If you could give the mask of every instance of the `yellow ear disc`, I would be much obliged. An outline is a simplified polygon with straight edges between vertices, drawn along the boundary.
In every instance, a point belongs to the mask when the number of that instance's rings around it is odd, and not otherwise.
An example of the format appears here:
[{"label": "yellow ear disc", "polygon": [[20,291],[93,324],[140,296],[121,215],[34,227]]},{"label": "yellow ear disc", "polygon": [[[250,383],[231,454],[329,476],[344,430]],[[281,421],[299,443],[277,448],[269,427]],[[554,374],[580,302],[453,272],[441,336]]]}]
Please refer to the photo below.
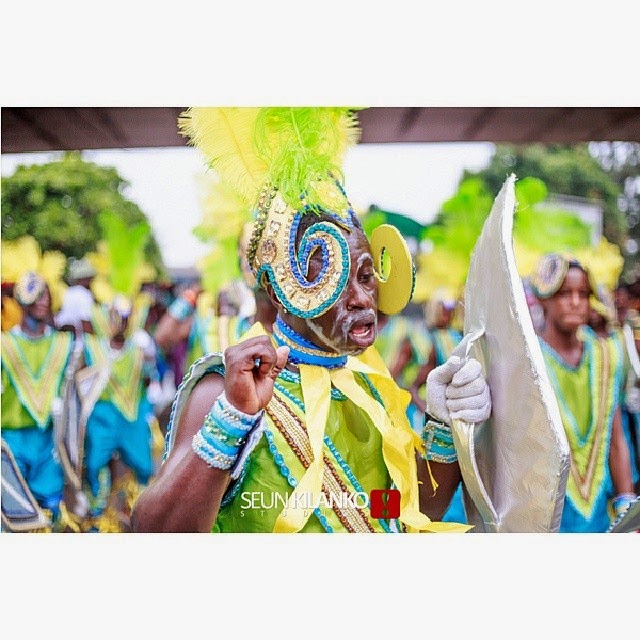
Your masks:
[{"label": "yellow ear disc", "polygon": [[[399,314],[412,297],[415,277],[412,258],[406,242],[396,227],[388,224],[384,224],[375,228],[371,235],[370,244],[375,267],[379,281],[378,300],[378,309],[388,315]],[[384,257],[384,270],[383,267],[383,255]]]}]

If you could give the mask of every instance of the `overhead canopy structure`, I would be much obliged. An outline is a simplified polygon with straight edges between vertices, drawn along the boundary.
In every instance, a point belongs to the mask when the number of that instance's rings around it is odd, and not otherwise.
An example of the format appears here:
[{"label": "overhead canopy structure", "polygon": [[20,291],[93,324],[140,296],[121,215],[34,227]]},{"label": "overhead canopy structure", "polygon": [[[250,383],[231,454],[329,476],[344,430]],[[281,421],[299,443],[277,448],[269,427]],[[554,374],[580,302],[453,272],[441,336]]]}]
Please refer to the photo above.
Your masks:
[{"label": "overhead canopy structure", "polygon": [[[360,111],[361,143],[473,142],[514,143],[557,143],[570,144],[593,141],[640,141],[640,107],[541,107],[521,108],[499,107],[373,107]],[[186,141],[178,132],[176,122],[184,107],[3,107],[1,111],[1,153],[16,153],[67,150],[186,146]]]}]

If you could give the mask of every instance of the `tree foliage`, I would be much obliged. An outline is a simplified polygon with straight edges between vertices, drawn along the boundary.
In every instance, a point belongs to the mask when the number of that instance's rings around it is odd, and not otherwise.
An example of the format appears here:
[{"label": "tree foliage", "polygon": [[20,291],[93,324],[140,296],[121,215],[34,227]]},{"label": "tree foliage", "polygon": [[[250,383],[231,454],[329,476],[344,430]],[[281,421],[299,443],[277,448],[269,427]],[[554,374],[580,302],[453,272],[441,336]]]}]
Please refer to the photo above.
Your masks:
[{"label": "tree foliage", "polygon": [[[67,257],[79,258],[91,251],[95,251],[102,234],[99,222],[100,213],[111,211],[129,227],[134,227],[140,223],[147,223],[147,218],[138,206],[123,195],[128,184],[113,167],[105,167],[84,161],[79,152],[68,152],[60,160],[41,165],[19,166],[12,176],[2,178],[1,204],[2,208],[1,230],[3,239],[12,240],[27,235],[34,236],[43,251],[59,251]],[[159,247],[155,239],[151,234],[146,246],[145,257],[161,274],[165,272]]]},{"label": "tree foliage", "polygon": [[623,254],[625,258],[625,280],[630,283],[640,279],[640,203],[640,142],[599,142],[590,144],[589,148],[604,170],[621,189],[621,193],[618,199],[618,206],[625,217],[628,239],[623,246]]},{"label": "tree foliage", "polygon": [[[488,167],[478,172],[465,171],[463,180],[472,176],[481,178],[495,197],[508,175],[514,172],[519,179],[527,177],[538,178],[545,183],[550,193],[572,196],[601,201],[603,208],[603,235],[609,241],[620,246],[625,257],[625,269],[627,279],[636,265],[637,258],[625,251],[629,235],[628,216],[626,221],[621,205],[624,192],[623,185],[635,185],[640,193],[640,184],[629,179],[629,171],[637,181],[640,155],[627,154],[629,162],[623,166],[612,157],[616,155],[609,146],[597,147],[588,144],[568,145],[547,145],[536,144],[523,146],[509,145],[498,145]],[[640,235],[640,224],[637,231]],[[639,221],[640,214],[636,214]]]},{"label": "tree foliage", "polygon": [[[462,180],[456,193],[441,206],[436,222],[425,231],[425,238],[433,244],[432,250],[418,256],[414,301],[424,301],[441,292],[452,298],[462,295],[473,250],[494,202],[495,197],[483,178],[476,175]],[[540,178],[526,177],[515,183],[517,207],[514,217],[513,239],[518,271],[522,277],[528,277],[542,254],[552,251],[567,252],[584,257],[585,264],[600,263],[600,281],[608,281],[612,273],[617,281],[622,260],[618,245],[604,240],[595,248],[591,246],[591,228],[575,212],[544,206],[548,193],[547,185]]]},{"label": "tree foliage", "polygon": [[626,236],[626,227],[624,218],[618,206],[618,199],[621,193],[620,187],[591,154],[587,143],[572,146],[562,145],[542,145],[536,144],[527,146],[498,145],[488,167],[478,172],[465,172],[465,177],[472,175],[482,178],[491,192],[495,196],[509,174],[514,172],[519,179],[527,177],[538,178],[545,183],[550,193],[581,197],[603,201],[603,235],[610,241],[622,246]]}]

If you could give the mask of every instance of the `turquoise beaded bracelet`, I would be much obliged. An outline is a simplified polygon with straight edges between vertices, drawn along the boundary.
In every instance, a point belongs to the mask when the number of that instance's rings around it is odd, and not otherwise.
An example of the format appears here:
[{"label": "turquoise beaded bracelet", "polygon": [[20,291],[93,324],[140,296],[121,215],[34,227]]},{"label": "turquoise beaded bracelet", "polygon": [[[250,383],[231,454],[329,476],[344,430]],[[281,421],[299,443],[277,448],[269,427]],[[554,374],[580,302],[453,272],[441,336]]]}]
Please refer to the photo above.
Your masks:
[{"label": "turquoise beaded bracelet", "polygon": [[427,419],[425,426],[422,433],[422,439],[425,445],[425,452],[422,457],[427,460],[449,464],[457,461],[457,455],[450,426],[432,419]]},{"label": "turquoise beaded bracelet", "polygon": [[241,412],[228,401],[224,392],[215,401],[202,426],[192,439],[192,448],[195,453],[210,466],[226,470],[231,468],[237,460],[248,436],[260,422],[264,411],[262,410],[252,415]]}]

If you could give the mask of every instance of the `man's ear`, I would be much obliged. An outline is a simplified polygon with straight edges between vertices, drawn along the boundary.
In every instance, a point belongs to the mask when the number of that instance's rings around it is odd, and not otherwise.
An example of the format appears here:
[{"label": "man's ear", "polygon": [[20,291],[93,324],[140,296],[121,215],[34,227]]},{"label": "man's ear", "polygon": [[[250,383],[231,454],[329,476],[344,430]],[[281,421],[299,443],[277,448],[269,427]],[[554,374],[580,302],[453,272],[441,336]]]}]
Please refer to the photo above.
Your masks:
[{"label": "man's ear", "polygon": [[279,313],[285,311],[284,307],[277,296],[273,287],[271,283],[267,282],[264,286],[264,288],[273,306],[277,308]]}]

